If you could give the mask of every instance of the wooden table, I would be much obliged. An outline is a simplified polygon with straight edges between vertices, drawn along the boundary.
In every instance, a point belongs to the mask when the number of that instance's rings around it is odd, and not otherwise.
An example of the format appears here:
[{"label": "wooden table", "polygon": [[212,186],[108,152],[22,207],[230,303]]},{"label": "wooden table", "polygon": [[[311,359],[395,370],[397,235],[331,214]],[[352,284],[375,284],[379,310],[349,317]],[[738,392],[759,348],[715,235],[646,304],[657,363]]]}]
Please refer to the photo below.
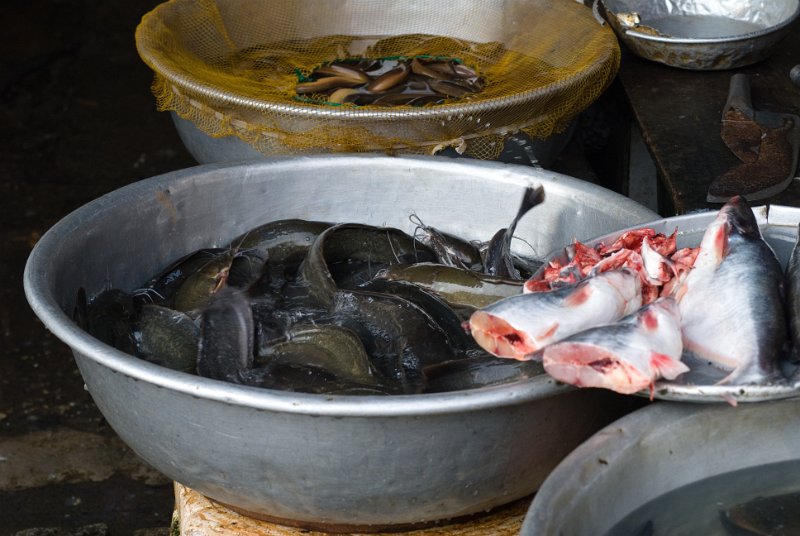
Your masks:
[{"label": "wooden table", "polygon": [[[331,533],[291,527],[245,517],[207,498],[190,488],[174,483],[175,508],[171,534],[185,536],[326,536]],[[424,528],[393,532],[367,533],[338,533],[338,536],[377,536],[389,534],[393,536],[516,536],[519,532],[533,497],[527,497],[485,513],[476,515],[466,519],[455,520]]]},{"label": "wooden table", "polygon": [[[740,162],[723,143],[720,136],[722,110],[725,104],[732,74],[740,72],[750,75],[753,106],[756,110],[800,114],[800,89],[790,81],[788,74],[793,65],[800,64],[800,23],[798,23],[770,57],[762,62],[735,70],[717,71],[694,71],[675,68],[636,57],[624,47],[619,79],[629,102],[634,121],[638,125],[655,164],[659,180],[659,212],[666,216],[710,208],[718,209],[721,205],[706,202],[706,192],[713,179]],[[800,206],[800,180],[796,180],[782,193],[758,202]]]}]

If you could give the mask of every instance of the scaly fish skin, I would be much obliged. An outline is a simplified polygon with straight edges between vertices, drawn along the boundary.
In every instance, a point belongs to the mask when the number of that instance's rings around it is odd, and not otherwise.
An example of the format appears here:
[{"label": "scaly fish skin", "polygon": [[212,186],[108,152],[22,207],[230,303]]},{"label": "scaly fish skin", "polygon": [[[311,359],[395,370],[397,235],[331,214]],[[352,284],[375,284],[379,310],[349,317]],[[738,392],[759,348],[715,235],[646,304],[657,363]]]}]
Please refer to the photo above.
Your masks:
[{"label": "scaly fish skin", "polygon": [[683,351],[679,311],[673,298],[660,298],[615,323],[588,329],[546,347],[543,352],[543,364],[546,372],[555,379],[564,383],[581,387],[596,387],[609,389],[622,394],[632,394],[649,387],[652,395],[654,382],[660,378],[673,379],[690,369],[680,360]]},{"label": "scaly fish skin", "polygon": [[641,307],[641,282],[639,276],[628,268],[600,273],[583,280],[573,286],[546,292],[522,294],[502,299],[489,306],[474,312],[470,317],[468,327],[476,342],[487,351],[497,356],[523,360],[530,359],[532,354],[548,344],[555,342],[587,328],[613,322]]},{"label": "scaly fish skin", "polygon": [[781,377],[778,365],[782,345],[786,338],[786,325],[783,297],[783,271],[775,254],[762,237],[753,213],[744,198],[734,197],[720,209],[718,216],[707,229],[700,244],[700,250],[692,268],[674,291],[681,312],[684,347],[696,355],[732,372],[719,383],[728,384],[767,383]]}]

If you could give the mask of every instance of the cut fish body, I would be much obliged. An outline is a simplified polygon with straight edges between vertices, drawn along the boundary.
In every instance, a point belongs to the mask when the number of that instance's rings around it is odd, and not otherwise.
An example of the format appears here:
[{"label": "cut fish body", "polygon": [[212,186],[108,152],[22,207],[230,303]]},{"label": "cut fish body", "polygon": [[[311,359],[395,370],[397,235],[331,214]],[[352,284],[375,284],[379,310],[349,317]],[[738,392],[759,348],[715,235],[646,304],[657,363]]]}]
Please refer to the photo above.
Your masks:
[{"label": "cut fish body", "polygon": [[503,299],[473,313],[468,322],[470,331],[478,344],[493,355],[524,360],[546,345],[593,326],[611,323],[641,307],[641,281],[639,276],[628,268],[595,274],[570,287],[544,292],[522,294]]},{"label": "cut fish body", "polygon": [[779,377],[778,361],[786,332],[783,298],[783,275],[779,261],[770,247],[763,239],[752,211],[743,197],[735,197],[722,208],[714,222],[708,227],[701,242],[700,250],[692,268],[674,291],[681,312],[684,347],[696,355],[732,372],[720,382],[729,384],[766,382]]},{"label": "cut fish body", "polygon": [[785,273],[787,304],[787,312],[789,319],[789,332],[795,353],[800,355],[800,224],[797,229],[798,236],[790,254]]},{"label": "cut fish body", "polygon": [[625,394],[632,394],[648,387],[652,390],[655,381],[660,378],[673,379],[690,369],[681,361],[682,349],[680,318],[677,305],[673,298],[660,298],[616,323],[588,329],[546,347],[543,352],[543,364],[546,372],[555,379],[565,383],[582,387],[601,387]]}]

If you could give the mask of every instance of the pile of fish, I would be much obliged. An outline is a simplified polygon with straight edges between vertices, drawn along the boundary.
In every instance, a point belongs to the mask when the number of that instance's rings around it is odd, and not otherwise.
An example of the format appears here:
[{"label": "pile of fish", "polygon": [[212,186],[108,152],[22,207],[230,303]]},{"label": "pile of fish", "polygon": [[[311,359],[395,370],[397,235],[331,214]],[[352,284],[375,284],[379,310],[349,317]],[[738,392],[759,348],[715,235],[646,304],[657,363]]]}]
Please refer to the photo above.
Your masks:
[{"label": "pile of fish", "polygon": [[406,59],[362,59],[334,61],[317,68],[304,80],[296,85],[295,90],[298,95],[310,95],[313,99],[332,104],[377,105],[381,106],[441,104],[447,99],[457,99],[481,91],[484,81],[474,70],[455,60],[418,58]]},{"label": "pile of fish", "polygon": [[661,378],[671,380],[688,371],[687,355],[712,364],[730,373],[718,383],[733,385],[778,383],[786,380],[779,365],[788,342],[787,322],[794,347],[799,348],[800,312],[800,248],[796,245],[785,273],[771,247],[764,241],[753,212],[743,197],[735,197],[722,207],[714,221],[707,227],[699,247],[676,250],[675,235],[667,236],[646,228],[622,235],[614,244],[591,247],[576,242],[571,248],[572,258],[566,263],[552,262],[524,284],[524,293],[498,301],[471,314],[468,327],[476,341],[493,355],[522,360],[541,360],[545,371],[557,380],[577,386],[600,387],[628,394],[649,388],[652,396],[655,381]]},{"label": "pile of fish", "polygon": [[743,197],[731,198],[708,227],[698,247],[676,249],[676,232],[669,236],[644,228],[623,234],[613,243],[590,246],[574,241],[567,262],[550,261],[546,266],[511,252],[511,241],[520,218],[545,199],[542,188],[528,188],[511,224],[483,243],[470,242],[425,225],[417,218],[414,236],[397,229],[354,223],[280,220],[252,229],[223,248],[202,249],[184,257],[130,292],[110,288],[89,301],[80,290],[75,313],[76,322],[97,338],[128,353],[174,369],[249,386],[314,393],[357,395],[408,394],[466,389],[518,380],[545,372],[560,382],[582,387],[599,387],[630,395],[649,388],[652,398],[657,379],[673,380],[689,370],[690,357],[729,372],[719,384],[738,385],[786,382],[780,365],[787,348],[800,348],[800,248],[796,245],[785,271],[761,234],[754,213]]},{"label": "pile of fish", "polygon": [[368,395],[408,394],[466,389],[543,374],[540,363],[500,360],[483,351],[462,327],[473,311],[505,297],[520,294],[524,282],[541,264],[511,252],[511,241],[518,220],[545,198],[541,186],[525,190],[522,202],[511,224],[483,243],[472,243],[425,225],[412,215],[416,230],[413,236],[398,229],[353,223],[333,223],[292,219],[276,221],[251,229],[225,247],[201,249],[177,261],[131,291],[108,289],[89,300],[80,289],[74,316],[77,323],[95,337],[129,354],[180,371],[249,386],[321,394]]}]

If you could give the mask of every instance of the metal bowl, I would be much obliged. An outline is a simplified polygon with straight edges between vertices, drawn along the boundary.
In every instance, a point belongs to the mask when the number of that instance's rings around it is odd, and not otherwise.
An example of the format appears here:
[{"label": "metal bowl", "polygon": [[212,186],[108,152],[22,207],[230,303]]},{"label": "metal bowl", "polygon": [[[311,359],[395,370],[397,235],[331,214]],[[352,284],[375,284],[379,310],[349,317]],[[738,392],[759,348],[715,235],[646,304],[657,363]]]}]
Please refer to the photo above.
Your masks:
[{"label": "metal bowl", "polygon": [[[170,112],[174,125],[184,146],[199,164],[216,163],[227,163],[245,160],[268,158],[275,155],[267,155],[257,150],[238,136],[213,137],[205,133],[190,120],[184,119],[174,112]],[[532,138],[521,132],[506,137],[503,150],[495,160],[501,162],[528,165],[537,164],[548,169],[553,165],[571,139],[578,123],[574,118],[565,130],[553,134],[543,139]],[[458,153],[453,148],[447,148],[436,154],[459,158]],[[382,151],[373,151],[377,154]]]},{"label": "metal bowl", "polygon": [[[143,61],[155,72],[165,88],[156,91],[160,109],[173,111],[212,139],[193,138],[206,148],[237,150],[232,143],[213,144],[216,137],[235,137],[266,156],[353,152],[381,152],[385,154],[437,154],[442,147],[455,148],[483,158],[495,153],[494,144],[521,130],[542,140],[559,133],[608,87],[619,67],[619,47],[612,31],[597,24],[588,8],[575,2],[552,3],[545,0],[463,0],[453,3],[382,0],[271,0],[255,3],[231,0],[200,3],[190,0],[165,1],[143,17],[136,33],[136,47]],[[285,47],[308,52],[305,43],[327,36],[345,37],[341,51],[313,57],[320,63],[341,57],[360,57],[385,38],[435,36],[464,43],[459,48],[472,48],[488,78],[485,88],[473,97],[432,106],[323,106],[292,98],[295,81],[279,77],[267,84],[242,70],[225,68],[227,55],[265,46]],[[296,78],[295,69],[308,69],[302,54],[294,53],[298,63],[291,66],[290,78]],[[482,53],[484,46],[498,47],[516,55]],[[204,152],[198,162],[223,161]],[[420,49],[438,55],[439,47]]]},{"label": "metal bowl", "polygon": [[79,286],[91,296],[108,287],[131,289],[173,260],[199,248],[222,245],[248,229],[271,220],[297,218],[382,224],[413,231],[412,212],[425,223],[465,237],[486,239],[512,219],[525,187],[532,182],[544,185],[547,200],[519,222],[516,234],[540,255],[576,237],[584,238],[656,217],[652,211],[620,195],[573,178],[528,167],[490,162],[455,161],[447,158],[331,155],[276,159],[227,165],[208,165],[177,171],[135,183],[103,196],[68,215],[46,233],[31,252],[23,281],[30,305],[49,330],[71,347],[90,394],[112,427],[135,452],[167,476],[243,513],[327,530],[416,524],[484,511],[531,494],[561,458],[593,432],[631,408],[601,391],[582,391],[558,385],[544,375],[511,384],[449,393],[387,397],[322,396],[249,388],[165,369],[106,346],[77,327],[70,318]]},{"label": "metal bowl", "polygon": [[743,1],[679,0],[596,0],[604,16],[620,39],[638,56],[672,66],[695,70],[717,70],[737,68],[758,62],[767,57],[790,29],[790,25],[800,14],[800,0]]},{"label": "metal bowl", "polygon": [[[709,478],[741,470],[785,462],[800,462],[800,455],[796,447],[800,442],[800,398],[737,407],[715,406],[660,402],[632,413],[599,431],[563,460],[539,489],[525,517],[521,531],[521,536],[580,535],[587,534],[604,535],[639,507],[673,490]],[[735,489],[715,489],[716,498],[735,501],[747,493],[770,493],[749,484]],[[661,520],[652,520],[657,534],[721,534],[715,531],[700,529],[662,532]],[[625,532],[625,534],[643,534],[647,532]],[[665,511],[666,518],[675,512]]]}]

